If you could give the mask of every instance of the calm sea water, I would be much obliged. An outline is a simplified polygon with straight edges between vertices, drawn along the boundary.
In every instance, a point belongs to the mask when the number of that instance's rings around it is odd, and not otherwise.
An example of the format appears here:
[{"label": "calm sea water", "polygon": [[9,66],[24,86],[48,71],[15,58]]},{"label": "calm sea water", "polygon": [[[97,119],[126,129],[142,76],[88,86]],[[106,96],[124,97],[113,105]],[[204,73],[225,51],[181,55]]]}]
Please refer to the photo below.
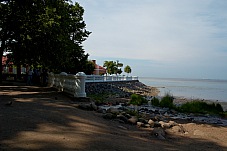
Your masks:
[{"label": "calm sea water", "polygon": [[227,102],[227,80],[223,80],[205,79],[188,79],[168,78],[153,78],[141,77],[140,76],[139,81],[147,85],[151,86],[156,87],[160,90],[160,94],[158,95],[162,96],[168,93],[174,96],[176,96],[194,99],[199,99],[216,100],[220,101]]}]

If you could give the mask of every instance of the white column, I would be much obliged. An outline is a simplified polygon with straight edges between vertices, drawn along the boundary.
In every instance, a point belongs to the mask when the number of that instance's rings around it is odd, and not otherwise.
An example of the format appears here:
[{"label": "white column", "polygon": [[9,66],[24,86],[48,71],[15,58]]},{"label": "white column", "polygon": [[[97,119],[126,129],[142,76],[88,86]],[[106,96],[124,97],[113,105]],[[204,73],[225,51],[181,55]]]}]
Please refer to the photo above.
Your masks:
[{"label": "white column", "polygon": [[64,91],[65,75],[66,77],[67,75],[67,73],[63,72],[62,72],[58,75],[60,75],[59,78],[60,78],[59,83],[59,89],[60,91]]},{"label": "white column", "polygon": [[76,75],[76,80],[75,78],[76,82],[75,80],[76,85],[75,88],[75,92],[74,97],[86,97],[85,87],[85,83],[86,75],[84,72],[78,72]]}]

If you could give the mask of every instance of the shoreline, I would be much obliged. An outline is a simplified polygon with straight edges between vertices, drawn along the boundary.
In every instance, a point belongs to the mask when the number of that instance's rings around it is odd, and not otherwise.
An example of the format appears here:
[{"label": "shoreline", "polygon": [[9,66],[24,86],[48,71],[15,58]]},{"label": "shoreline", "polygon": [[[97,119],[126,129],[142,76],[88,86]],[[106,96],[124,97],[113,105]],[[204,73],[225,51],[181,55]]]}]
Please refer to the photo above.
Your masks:
[{"label": "shoreline", "polygon": [[157,87],[160,91],[159,96],[162,96],[168,93],[175,97],[180,97],[189,99],[200,100],[210,100],[215,103],[217,99],[220,102],[227,102],[227,81],[225,80],[221,80],[211,79],[207,80],[203,79],[199,79],[169,78],[154,78],[150,77],[152,78],[142,78],[139,80],[147,85]]},{"label": "shoreline", "polygon": [[[108,94],[110,99],[119,98],[130,98],[131,94],[137,94],[141,95],[145,97],[155,97],[160,98],[163,96],[160,96],[160,91],[159,87],[148,86],[142,82],[138,81],[127,81],[123,82],[115,82],[95,83],[86,83],[86,92],[88,95],[97,94]],[[224,111],[227,111],[227,102],[217,101],[205,99],[195,99],[179,96],[174,96],[173,94],[174,98],[174,104],[181,104],[195,100],[199,100],[204,101],[208,103],[220,103],[222,106]]]}]

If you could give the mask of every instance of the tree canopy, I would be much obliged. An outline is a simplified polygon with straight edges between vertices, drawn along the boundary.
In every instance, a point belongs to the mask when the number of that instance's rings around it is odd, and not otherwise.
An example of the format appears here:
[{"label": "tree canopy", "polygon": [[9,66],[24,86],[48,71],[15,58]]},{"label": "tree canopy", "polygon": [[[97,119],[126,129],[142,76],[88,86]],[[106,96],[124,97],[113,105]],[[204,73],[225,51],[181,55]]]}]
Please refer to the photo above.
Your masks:
[{"label": "tree canopy", "polygon": [[107,73],[111,75],[114,74],[121,74],[122,72],[121,67],[123,67],[123,63],[121,63],[117,60],[118,61],[105,61],[103,65],[105,68],[106,66]]},{"label": "tree canopy", "polygon": [[79,71],[83,71],[85,68],[84,64],[87,64],[88,53],[86,55],[81,43],[89,36],[90,32],[86,30],[86,25],[83,19],[84,9],[77,2],[74,4],[67,0],[25,0],[21,1],[10,1],[0,2],[0,33],[1,55],[5,50],[13,52],[10,57],[14,63],[19,65],[27,64],[36,66],[37,65],[41,65],[41,66],[58,72],[63,70],[67,72],[75,73]]},{"label": "tree canopy", "polygon": [[131,68],[128,64],[126,67],[125,65],[124,72],[126,72],[128,74],[132,72]]}]

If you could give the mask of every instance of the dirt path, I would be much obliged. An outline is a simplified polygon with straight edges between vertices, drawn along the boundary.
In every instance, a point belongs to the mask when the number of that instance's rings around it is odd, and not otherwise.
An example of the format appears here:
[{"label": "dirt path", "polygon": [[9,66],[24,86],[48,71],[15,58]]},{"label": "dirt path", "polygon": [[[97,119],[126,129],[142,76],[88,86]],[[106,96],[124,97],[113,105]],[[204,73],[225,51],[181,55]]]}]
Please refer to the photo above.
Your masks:
[{"label": "dirt path", "polygon": [[[174,133],[169,134],[167,140],[160,140],[150,135],[150,130],[140,129],[133,125],[122,124],[116,121],[109,121],[102,118],[100,113],[93,111],[84,111],[77,108],[76,109],[77,103],[68,97],[57,92],[50,88],[43,88],[32,86],[25,86],[16,84],[18,85],[0,85],[0,151],[16,150],[14,151],[23,150],[46,150],[61,151],[69,150],[92,151],[145,151],[156,150],[183,151],[181,150],[200,151],[227,151],[227,127],[219,127],[210,125],[189,123],[183,124],[184,128],[189,132],[185,135]],[[9,101],[13,101],[12,105],[6,105]]]}]

